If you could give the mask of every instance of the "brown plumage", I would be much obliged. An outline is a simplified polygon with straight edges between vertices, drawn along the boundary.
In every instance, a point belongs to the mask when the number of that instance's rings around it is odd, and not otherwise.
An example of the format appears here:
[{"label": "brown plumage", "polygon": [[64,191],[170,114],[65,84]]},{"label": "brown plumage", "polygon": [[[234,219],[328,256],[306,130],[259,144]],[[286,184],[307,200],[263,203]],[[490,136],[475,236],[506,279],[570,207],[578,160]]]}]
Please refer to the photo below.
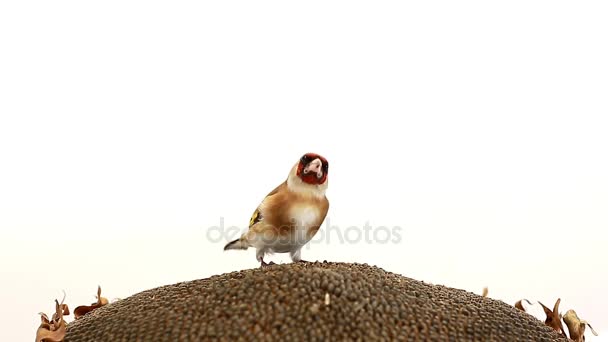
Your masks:
[{"label": "brown plumage", "polygon": [[300,261],[301,248],[310,241],[319,229],[327,214],[330,205],[324,193],[327,188],[328,170],[327,160],[320,155],[309,153],[301,158],[292,168],[286,180],[266,196],[262,202],[254,212],[250,221],[249,230],[238,239],[227,244],[223,249],[246,249],[253,246],[256,250],[256,256],[263,266],[267,265],[262,258],[268,253],[289,253],[292,261]]}]

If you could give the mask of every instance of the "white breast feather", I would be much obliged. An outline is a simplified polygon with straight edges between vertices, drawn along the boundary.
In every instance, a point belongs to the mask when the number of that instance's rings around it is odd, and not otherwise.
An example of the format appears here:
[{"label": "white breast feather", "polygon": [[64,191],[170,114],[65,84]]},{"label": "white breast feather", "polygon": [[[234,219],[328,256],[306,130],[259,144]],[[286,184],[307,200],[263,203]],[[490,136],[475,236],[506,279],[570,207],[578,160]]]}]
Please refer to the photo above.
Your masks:
[{"label": "white breast feather", "polygon": [[307,242],[306,235],[307,232],[310,227],[318,222],[319,212],[317,208],[312,206],[298,206],[293,208],[291,212],[291,216],[295,223],[297,228],[296,231],[296,235],[298,240],[304,243]]}]

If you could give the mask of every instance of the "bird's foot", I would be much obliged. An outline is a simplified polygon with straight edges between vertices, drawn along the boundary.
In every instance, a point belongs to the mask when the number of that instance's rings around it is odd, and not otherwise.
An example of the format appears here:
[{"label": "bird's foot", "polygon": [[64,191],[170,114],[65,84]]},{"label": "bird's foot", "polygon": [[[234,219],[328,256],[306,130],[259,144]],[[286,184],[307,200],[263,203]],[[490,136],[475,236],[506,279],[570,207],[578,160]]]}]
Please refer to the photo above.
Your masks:
[{"label": "bird's foot", "polygon": [[265,267],[275,265],[274,261],[273,263],[272,261],[267,263],[262,260],[261,261],[261,267]]},{"label": "bird's foot", "polygon": [[296,261],[299,263],[309,263],[309,261],[300,259],[301,260]]}]

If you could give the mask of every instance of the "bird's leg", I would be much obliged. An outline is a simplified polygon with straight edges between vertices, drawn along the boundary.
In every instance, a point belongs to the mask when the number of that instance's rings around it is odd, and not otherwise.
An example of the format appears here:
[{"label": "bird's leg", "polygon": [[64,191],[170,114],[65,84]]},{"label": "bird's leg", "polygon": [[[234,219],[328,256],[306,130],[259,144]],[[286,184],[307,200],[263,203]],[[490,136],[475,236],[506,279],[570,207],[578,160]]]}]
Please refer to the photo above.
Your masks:
[{"label": "bird's leg", "polygon": [[301,249],[299,249],[296,251],[290,252],[290,256],[293,262],[302,262],[304,263],[309,261],[302,260],[301,257]]},{"label": "bird's leg", "polygon": [[260,268],[261,267],[264,267],[274,265],[274,262],[270,261],[272,262],[268,263],[264,262],[263,258],[265,254],[265,250],[263,249],[257,249],[256,252],[256,258],[261,264]]}]

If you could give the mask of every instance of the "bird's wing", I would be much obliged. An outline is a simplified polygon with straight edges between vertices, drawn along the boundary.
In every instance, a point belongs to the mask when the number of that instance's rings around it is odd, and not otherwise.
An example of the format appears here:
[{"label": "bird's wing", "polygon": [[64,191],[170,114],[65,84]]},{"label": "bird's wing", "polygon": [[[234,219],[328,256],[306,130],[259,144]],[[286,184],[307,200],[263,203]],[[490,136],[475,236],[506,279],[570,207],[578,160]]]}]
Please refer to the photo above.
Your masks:
[{"label": "bird's wing", "polygon": [[263,216],[260,208],[261,208],[265,201],[269,198],[278,193],[281,188],[281,187],[285,186],[286,182],[284,182],[269,193],[260,204],[256,209],[252,215],[249,222],[249,229],[253,228],[252,227],[263,219]]},{"label": "bird's wing", "polygon": [[251,217],[249,223],[249,229],[260,221],[261,221],[262,217],[262,216],[260,213],[259,206],[254,212]]}]

